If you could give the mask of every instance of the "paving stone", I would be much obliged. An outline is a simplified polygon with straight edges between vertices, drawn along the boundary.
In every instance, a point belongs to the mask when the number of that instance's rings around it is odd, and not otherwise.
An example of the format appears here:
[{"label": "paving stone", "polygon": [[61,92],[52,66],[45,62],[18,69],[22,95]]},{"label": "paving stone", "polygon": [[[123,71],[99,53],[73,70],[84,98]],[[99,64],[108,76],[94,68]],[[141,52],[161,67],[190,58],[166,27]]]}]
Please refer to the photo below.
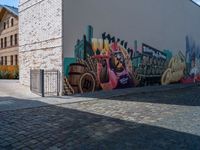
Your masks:
[{"label": "paving stone", "polygon": [[79,102],[70,104],[66,104],[34,108],[0,112],[1,119],[0,126],[0,149],[24,149],[59,149],[63,150],[67,149],[92,149],[98,150],[109,149],[148,149],[152,150],[161,149],[193,149],[191,150],[199,149],[200,145],[200,96],[199,87],[194,87],[192,88],[188,88],[155,92],[141,93],[128,93],[128,95],[111,97],[108,99],[103,98],[92,101]]}]

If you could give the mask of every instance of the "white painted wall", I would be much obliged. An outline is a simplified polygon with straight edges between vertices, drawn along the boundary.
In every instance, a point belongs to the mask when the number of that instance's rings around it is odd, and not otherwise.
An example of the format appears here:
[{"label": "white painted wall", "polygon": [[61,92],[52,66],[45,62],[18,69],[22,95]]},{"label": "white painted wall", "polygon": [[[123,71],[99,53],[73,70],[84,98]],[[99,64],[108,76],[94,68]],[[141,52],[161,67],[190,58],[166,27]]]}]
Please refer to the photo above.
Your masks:
[{"label": "white painted wall", "polygon": [[130,46],[133,46],[134,40],[146,43],[156,48],[161,50],[166,49],[174,50],[174,52],[181,49],[184,53],[186,48],[185,40],[185,36],[188,35],[192,36],[194,39],[200,43],[200,8],[194,4],[189,0],[67,0],[63,0],[63,30],[64,57],[70,57],[74,55],[74,46],[77,39],[82,37],[82,36],[86,31],[86,26],[91,24],[94,28],[94,32],[96,37],[100,37],[102,32],[107,32],[120,38],[128,41]]},{"label": "white painted wall", "polygon": [[[62,61],[63,57],[62,44],[62,0],[20,0],[19,7],[19,54],[20,76],[20,82],[25,85],[30,85],[30,69],[36,69],[55,70],[59,70],[62,76]],[[62,84],[62,77],[61,81]]]}]

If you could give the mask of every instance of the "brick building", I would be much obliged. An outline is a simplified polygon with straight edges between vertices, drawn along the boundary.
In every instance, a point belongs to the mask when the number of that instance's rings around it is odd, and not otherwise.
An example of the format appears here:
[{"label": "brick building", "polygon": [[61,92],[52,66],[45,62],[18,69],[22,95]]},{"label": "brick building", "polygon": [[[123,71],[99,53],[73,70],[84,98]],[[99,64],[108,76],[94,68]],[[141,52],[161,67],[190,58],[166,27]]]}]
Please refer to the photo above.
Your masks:
[{"label": "brick building", "polygon": [[58,70],[62,73],[62,14],[62,0],[53,0],[49,1],[45,0],[39,1],[29,0],[31,1],[21,0],[19,6],[19,15],[20,19],[19,26],[19,56],[20,78],[20,82],[25,85],[30,85],[30,69],[50,69],[48,70],[54,69]]},{"label": "brick building", "polygon": [[18,65],[18,10],[17,8],[4,5],[0,5],[0,65]]}]

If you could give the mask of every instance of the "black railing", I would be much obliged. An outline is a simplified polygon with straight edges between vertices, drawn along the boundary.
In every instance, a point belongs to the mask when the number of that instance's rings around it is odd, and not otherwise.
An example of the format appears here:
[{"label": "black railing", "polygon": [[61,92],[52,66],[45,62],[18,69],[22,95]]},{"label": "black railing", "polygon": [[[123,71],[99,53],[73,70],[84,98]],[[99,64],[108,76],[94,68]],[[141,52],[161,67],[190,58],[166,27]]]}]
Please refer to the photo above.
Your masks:
[{"label": "black railing", "polygon": [[60,90],[60,75],[59,71],[55,70],[30,70],[30,90],[34,93],[43,97],[46,96],[59,96]]}]

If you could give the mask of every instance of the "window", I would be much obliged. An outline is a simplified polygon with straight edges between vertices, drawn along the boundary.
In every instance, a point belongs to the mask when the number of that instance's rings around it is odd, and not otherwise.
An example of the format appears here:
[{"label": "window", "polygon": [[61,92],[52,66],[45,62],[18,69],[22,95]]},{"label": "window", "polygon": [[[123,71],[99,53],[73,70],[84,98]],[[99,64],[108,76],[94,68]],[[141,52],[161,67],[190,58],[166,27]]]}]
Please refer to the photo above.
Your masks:
[{"label": "window", "polygon": [[7,46],[7,37],[5,37],[4,40],[4,48],[8,47]]},{"label": "window", "polygon": [[11,22],[11,27],[15,26],[14,25],[14,19],[12,17]]},{"label": "window", "polygon": [[5,56],[5,65],[7,65],[7,56]]},{"label": "window", "polygon": [[18,55],[15,55],[15,65],[18,65]]},{"label": "window", "polygon": [[3,60],[4,60],[2,55],[1,60],[1,65],[5,64],[3,62]]},{"label": "window", "polygon": [[9,20],[7,20],[7,28],[9,28]]},{"label": "window", "polygon": [[4,22],[4,29],[6,29],[6,22]]},{"label": "window", "polygon": [[10,46],[13,46],[13,35],[11,35],[10,38]]},{"label": "window", "polygon": [[1,48],[3,48],[3,38],[1,38]]},{"label": "window", "polygon": [[11,55],[10,60],[11,65],[13,65],[13,55]]},{"label": "window", "polygon": [[18,36],[19,35],[15,34],[15,45],[19,44],[18,43]]}]

